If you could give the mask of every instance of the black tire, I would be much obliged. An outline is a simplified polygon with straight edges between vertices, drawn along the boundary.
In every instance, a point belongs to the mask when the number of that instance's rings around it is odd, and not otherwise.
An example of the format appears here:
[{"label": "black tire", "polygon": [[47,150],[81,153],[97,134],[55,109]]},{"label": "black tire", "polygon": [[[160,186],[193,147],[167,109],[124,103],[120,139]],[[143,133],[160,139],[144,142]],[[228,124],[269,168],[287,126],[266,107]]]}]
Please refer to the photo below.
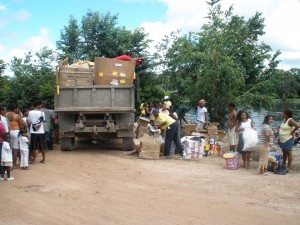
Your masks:
[{"label": "black tire", "polygon": [[67,137],[63,137],[65,138],[61,138],[59,142],[60,144],[61,150],[64,151],[70,151],[74,150],[75,140],[75,138]]},{"label": "black tire", "polygon": [[134,145],[133,138],[131,137],[124,137],[123,140],[122,150],[126,151],[130,151],[134,149]]}]

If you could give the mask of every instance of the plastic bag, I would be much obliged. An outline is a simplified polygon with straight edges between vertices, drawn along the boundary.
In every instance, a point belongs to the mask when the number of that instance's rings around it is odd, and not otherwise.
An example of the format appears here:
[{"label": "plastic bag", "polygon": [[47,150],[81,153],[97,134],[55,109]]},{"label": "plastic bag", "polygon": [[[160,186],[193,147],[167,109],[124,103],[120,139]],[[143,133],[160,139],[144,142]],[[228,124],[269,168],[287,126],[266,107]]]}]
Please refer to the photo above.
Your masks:
[{"label": "plastic bag", "polygon": [[256,146],[258,142],[258,138],[257,131],[253,129],[246,129],[243,133],[243,138],[244,146],[243,151],[245,151],[250,148],[256,147]]}]

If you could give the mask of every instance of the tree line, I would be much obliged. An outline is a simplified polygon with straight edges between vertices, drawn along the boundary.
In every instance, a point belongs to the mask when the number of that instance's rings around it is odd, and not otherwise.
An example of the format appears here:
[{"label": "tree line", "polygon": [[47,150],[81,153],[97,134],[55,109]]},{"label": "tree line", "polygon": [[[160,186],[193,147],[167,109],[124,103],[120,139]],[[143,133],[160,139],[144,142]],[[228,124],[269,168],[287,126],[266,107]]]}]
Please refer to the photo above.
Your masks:
[{"label": "tree line", "polygon": [[[44,47],[37,53],[28,52],[23,59],[15,57],[7,64],[0,60],[0,102],[5,103],[13,102],[18,103],[21,107],[37,98],[53,103],[55,80],[55,65],[68,56],[70,63],[82,60],[88,60],[93,61],[94,57],[102,56],[112,58],[129,51],[136,56],[145,56],[145,61],[137,70],[137,86],[139,90],[137,109],[141,102],[161,102],[164,95],[169,95],[176,107],[183,103],[190,104],[196,106],[200,98],[206,99],[208,108],[212,121],[224,122],[228,102],[232,101],[242,108],[267,109],[272,107],[275,99],[300,98],[300,68],[293,68],[287,71],[278,69],[280,50],[273,52],[270,45],[259,40],[264,33],[265,24],[262,14],[258,12],[247,20],[242,16],[234,14],[232,6],[223,11],[219,0],[212,0],[208,2],[209,12],[206,17],[207,21],[198,32],[190,32],[186,35],[177,30],[165,37],[156,47],[155,53],[149,53],[149,45],[152,41],[141,27],[132,31],[118,25],[118,15],[103,14],[89,10],[82,18],[80,23],[71,15],[67,25],[61,29],[60,38],[56,43],[56,51]],[[14,73],[12,77],[4,75],[4,69],[9,66]]]}]

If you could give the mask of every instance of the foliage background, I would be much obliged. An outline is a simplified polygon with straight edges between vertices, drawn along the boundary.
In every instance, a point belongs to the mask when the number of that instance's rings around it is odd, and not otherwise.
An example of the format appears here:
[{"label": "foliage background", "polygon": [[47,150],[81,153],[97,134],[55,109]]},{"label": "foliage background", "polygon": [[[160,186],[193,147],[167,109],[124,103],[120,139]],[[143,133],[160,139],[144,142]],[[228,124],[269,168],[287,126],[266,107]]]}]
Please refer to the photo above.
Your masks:
[{"label": "foliage background", "polygon": [[[152,54],[148,52],[150,40],[142,28],[131,30],[118,26],[118,15],[103,14],[89,10],[81,19],[81,23],[71,15],[68,24],[63,27],[55,51],[45,47],[36,53],[28,52],[22,59],[14,57],[12,61],[7,65],[0,59],[0,102],[4,104],[17,103],[22,109],[29,102],[39,99],[46,100],[53,105],[55,81],[55,65],[68,56],[70,64],[77,61],[84,60],[93,61],[94,57],[102,56],[112,58],[129,51],[137,57],[142,56],[146,59],[143,64],[136,68],[137,78],[136,82],[137,96],[136,108],[138,114],[139,106],[142,102],[150,102],[157,103],[162,102],[165,95],[169,95],[176,109],[182,104],[197,106],[199,99],[204,98],[207,102],[207,107],[212,121],[224,122],[228,103],[231,101],[244,108],[265,109],[271,108],[275,99],[300,98],[300,68],[295,68],[285,71],[277,68],[279,62],[277,58],[280,54],[280,50],[274,50],[266,43],[260,41],[260,37],[264,34],[265,23],[262,14],[258,12],[248,19],[233,13],[233,7],[223,10],[219,0],[212,0],[208,2],[210,10],[207,16],[208,21],[199,31],[186,34],[176,31],[165,37],[156,47],[156,51]],[[9,66],[15,75],[11,77],[4,75],[4,69]]]}]

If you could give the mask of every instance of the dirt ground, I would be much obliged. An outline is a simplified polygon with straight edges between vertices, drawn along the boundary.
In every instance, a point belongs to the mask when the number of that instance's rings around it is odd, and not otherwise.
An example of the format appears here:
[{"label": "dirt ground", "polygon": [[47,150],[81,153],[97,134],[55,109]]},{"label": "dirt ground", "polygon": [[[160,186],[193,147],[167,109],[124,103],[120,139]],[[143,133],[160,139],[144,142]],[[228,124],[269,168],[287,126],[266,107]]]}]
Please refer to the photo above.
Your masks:
[{"label": "dirt ground", "polygon": [[139,159],[137,155],[130,155],[126,152],[118,150],[116,145],[104,146],[94,145],[90,143],[79,143],[73,152],[62,152],[57,145],[53,151],[48,151],[46,157],[46,164],[39,164],[31,165],[28,171],[17,169],[11,171],[16,180],[11,182],[5,181],[0,181],[0,224],[35,225],[61,224],[66,225],[83,224],[128,225],[172,225],[176,224],[193,225],[210,224],[222,225],[253,224],[258,225],[299,224],[300,216],[300,173],[292,173],[285,175],[270,174],[269,176],[258,175],[254,161],[250,169],[227,170],[224,158],[211,157],[195,160],[183,160],[162,158],[158,160],[147,160]]}]

